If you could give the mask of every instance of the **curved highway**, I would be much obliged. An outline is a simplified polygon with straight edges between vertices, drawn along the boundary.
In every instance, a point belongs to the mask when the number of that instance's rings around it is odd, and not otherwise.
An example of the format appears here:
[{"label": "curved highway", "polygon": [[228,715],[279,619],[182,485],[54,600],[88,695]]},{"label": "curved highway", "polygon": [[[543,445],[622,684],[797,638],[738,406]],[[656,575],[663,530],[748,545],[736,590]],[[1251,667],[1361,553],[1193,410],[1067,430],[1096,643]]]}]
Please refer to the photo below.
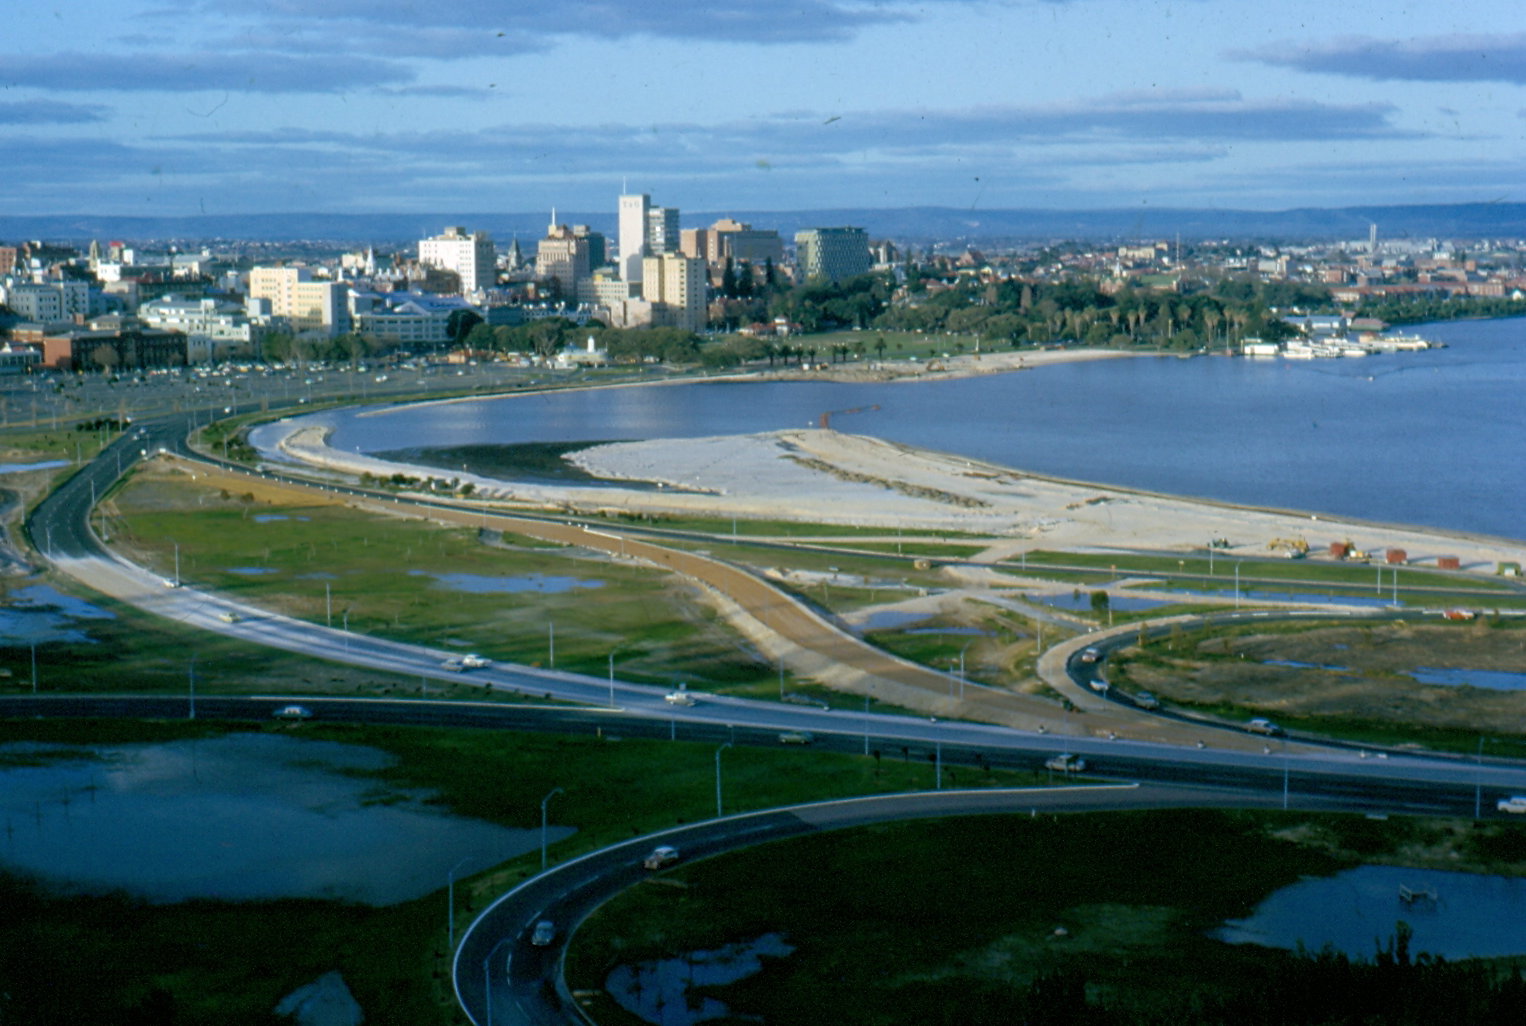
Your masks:
[{"label": "curved highway", "polygon": [[[1048,755],[1065,750],[1088,760],[1087,775],[1152,783],[1132,791],[973,792],[954,797],[946,793],[760,813],[695,825],[670,836],[689,854],[713,853],[744,843],[880,818],[1037,808],[1111,808],[1155,804],[1241,804],[1339,808],[1433,815],[1491,815],[1498,796],[1526,792],[1526,769],[1519,764],[1247,737],[1240,732],[1194,733],[1212,739],[1192,748],[1120,736],[1063,736],[984,724],[818,709],[700,694],[694,706],[668,706],[657,688],[511,665],[468,670],[474,682],[583,706],[567,708],[484,703],[295,698],[19,696],[0,700],[0,715],[183,716],[265,721],[279,705],[297,700],[322,719],[593,732],[744,744],[779,744],[780,731],[809,731],[819,748],[929,759],[939,785],[944,764],[1035,767]],[[435,679],[460,679],[441,665],[451,654],[300,622],[179,586],[115,556],[96,539],[86,522],[94,503],[135,459],[162,450],[185,455],[189,413],[137,425],[43,500],[26,523],[33,546],[67,572],[159,615],[320,658]],[[526,924],[541,916],[572,925],[600,901],[642,875],[634,867],[651,838],[584,857],[536,877],[495,904],[465,935],[455,957],[457,995],[479,1025],[490,1002],[495,1022],[565,1022],[571,1011],[559,983],[559,947],[532,948],[523,940]],[[1045,656],[1065,665],[1086,639]],[[1094,699],[1083,674],[1067,674],[1081,694]],[[596,534],[590,529],[559,523],[560,529]]]}]

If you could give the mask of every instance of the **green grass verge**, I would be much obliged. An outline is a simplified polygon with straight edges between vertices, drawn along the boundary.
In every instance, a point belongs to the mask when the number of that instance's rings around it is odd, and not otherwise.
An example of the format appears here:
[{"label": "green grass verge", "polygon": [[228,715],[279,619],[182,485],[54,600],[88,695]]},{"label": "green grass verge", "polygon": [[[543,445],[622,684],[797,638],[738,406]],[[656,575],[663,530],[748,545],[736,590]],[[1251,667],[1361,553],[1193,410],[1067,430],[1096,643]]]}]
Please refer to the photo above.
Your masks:
[{"label": "green grass verge", "polygon": [[264,505],[167,481],[133,481],[117,497],[113,535],[163,575],[172,575],[177,545],[182,581],[314,622],[348,626],[349,630],[537,665],[595,674],[605,672],[609,652],[617,650],[622,676],[630,680],[664,682],[680,676],[706,687],[757,680],[770,671],[692,590],[647,567],[595,557],[574,548],[528,545],[511,535],[502,546],[481,544],[477,532],[324,505],[302,507]]},{"label": "green grass verge", "polygon": [[[1028,1018],[1037,1022],[1189,1021],[1197,1003],[1224,1000],[1266,978],[1267,965],[1294,958],[1291,954],[1219,942],[1206,934],[1226,919],[1242,916],[1269,892],[1307,875],[1327,874],[1423,842],[1458,844],[1466,857],[1492,859],[1483,834],[1462,837],[1444,822],[1194,811],[1167,811],[1100,815],[963,818],[872,826],[780,842],[677,868],[605,905],[577,934],[566,962],[570,986],[597,995],[592,1015],[607,1026],[637,1022],[602,993],[607,975],[616,965],[675,958],[779,932],[796,949],[782,960],[766,959],[761,973],[731,985],[699,989],[730,1006],[733,1019],[776,1023],[851,1022],[865,1026],[1016,1021],[1014,1003],[1047,979],[1080,978],[1082,999],[1137,1018]],[[1493,828],[1508,833],[1519,842],[1519,826]]]},{"label": "green grass verge", "polygon": [[[384,909],[319,901],[146,903],[123,896],[73,897],[45,893],[20,880],[0,876],[0,1008],[17,1021],[45,1025],[83,1022],[209,1024],[272,1023],[270,1011],[282,995],[332,969],[341,971],[371,1023],[425,1026],[460,1021],[448,988],[442,893]],[[553,821],[578,831],[550,849],[555,861],[634,836],[714,814],[714,745],[568,736],[308,723],[295,736],[378,747],[398,757],[393,767],[371,775],[391,791],[434,791],[434,801],[453,812],[519,828],[537,826],[542,795],[559,786]],[[864,758],[812,750],[736,747],[725,752],[725,799],[728,813],[858,794],[888,793],[932,787],[934,769],[925,762]],[[0,721],[0,743],[25,740],[56,748],[68,745],[150,743],[209,736],[250,727],[206,723]],[[456,884],[458,929],[497,895],[539,869],[538,851]],[[1037,774],[954,770],[959,786],[1037,784]]]}]

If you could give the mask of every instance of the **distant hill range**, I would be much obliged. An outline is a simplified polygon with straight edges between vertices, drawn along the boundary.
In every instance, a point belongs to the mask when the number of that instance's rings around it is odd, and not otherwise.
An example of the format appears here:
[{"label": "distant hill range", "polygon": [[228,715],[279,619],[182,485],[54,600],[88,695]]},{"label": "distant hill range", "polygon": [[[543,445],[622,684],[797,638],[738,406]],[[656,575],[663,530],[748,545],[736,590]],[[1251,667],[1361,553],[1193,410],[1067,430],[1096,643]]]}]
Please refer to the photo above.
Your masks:
[{"label": "distant hill range", "polygon": [[[1020,241],[1079,239],[1119,240],[1228,238],[1291,241],[1367,238],[1370,223],[1377,225],[1381,239],[1412,238],[1472,239],[1526,236],[1526,203],[1478,203],[1453,205],[1305,208],[1277,211],[1149,208],[1078,211],[1022,210],[966,210],[938,207],[886,209],[854,208],[795,211],[684,212],[683,223],[704,226],[725,215],[790,237],[801,228],[844,225],[864,226],[872,237],[922,244],[937,242],[978,246]],[[170,217],[133,217],[102,215],[0,216],[0,244],[32,239],[56,242],[108,241],[199,243],[222,239],[261,242],[305,241],[349,245],[407,246],[452,224],[490,232],[501,247],[517,238],[528,252],[544,233],[548,219],[545,213],[344,214],[300,213]],[[614,211],[560,213],[558,221],[615,232]]]}]

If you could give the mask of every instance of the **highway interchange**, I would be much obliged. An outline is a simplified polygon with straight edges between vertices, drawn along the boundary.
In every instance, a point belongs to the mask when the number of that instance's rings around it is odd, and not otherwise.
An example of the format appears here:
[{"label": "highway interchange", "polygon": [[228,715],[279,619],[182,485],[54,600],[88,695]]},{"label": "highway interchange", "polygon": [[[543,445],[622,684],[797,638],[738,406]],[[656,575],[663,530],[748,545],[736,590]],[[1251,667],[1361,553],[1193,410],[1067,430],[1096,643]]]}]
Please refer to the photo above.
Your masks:
[{"label": "highway interchange", "polygon": [[[318,719],[670,738],[711,743],[780,745],[780,732],[809,732],[818,748],[927,761],[931,792],[721,819],[684,828],[667,839],[692,857],[804,832],[879,819],[992,811],[1087,810],[1192,804],[1337,809],[1382,814],[1489,816],[1498,796],[1526,792],[1526,770],[1514,763],[1270,739],[1258,749],[1242,742],[1181,747],[1133,738],[1057,736],[984,724],[797,706],[705,694],[692,707],[667,704],[659,688],[548,670],[496,665],[468,671],[473,682],[546,700],[546,704],[271,696],[267,698],[16,696],[0,701],[0,716],[52,715],[267,720],[278,706],[299,700]],[[442,665],[452,654],[286,618],[187,587],[167,587],[164,579],[117,556],[94,535],[88,521],[94,503],[136,459],[162,451],[191,457],[186,438],[202,413],[176,413],[137,423],[41,502],[25,525],[34,548],[64,572],[159,615],[309,656],[426,679],[460,679]],[[658,839],[644,838],[555,867],[500,899],[465,932],[455,954],[455,984],[461,1004],[475,1023],[577,1021],[578,1011],[560,978],[560,958],[569,930],[599,903],[643,877],[639,860]],[[1032,768],[1061,749],[1085,757],[1088,777],[1130,783],[1126,787],[960,792],[942,789],[945,767]],[[527,930],[541,917],[559,924],[557,943],[543,949],[527,944]],[[1066,667],[1082,685],[1090,671],[1070,653]]]}]

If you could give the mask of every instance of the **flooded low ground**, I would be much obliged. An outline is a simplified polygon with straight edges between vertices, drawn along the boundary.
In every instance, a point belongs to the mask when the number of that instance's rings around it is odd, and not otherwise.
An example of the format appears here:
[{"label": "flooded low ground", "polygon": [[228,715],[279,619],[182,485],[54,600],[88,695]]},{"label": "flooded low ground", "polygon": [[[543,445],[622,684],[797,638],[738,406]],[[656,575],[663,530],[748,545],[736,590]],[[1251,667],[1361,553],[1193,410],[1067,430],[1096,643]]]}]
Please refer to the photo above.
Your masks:
[{"label": "flooded low ground", "polygon": [[[539,829],[515,830],[443,813],[426,802],[428,795],[384,786],[371,775],[391,764],[392,757],[380,750],[271,733],[242,733],[213,738],[162,744],[68,747],[15,744],[0,746],[0,871],[32,877],[65,894],[124,891],[158,903],[210,898],[239,901],[303,896],[384,906],[422,896],[443,887],[453,866],[469,874],[540,846]],[[570,828],[553,827],[546,836],[553,841],[571,834]]]},{"label": "flooded low ground", "polygon": [[[1469,623],[1380,622],[1325,626],[1257,626],[1225,631],[1184,631],[1153,639],[1112,659],[1109,678],[1116,685],[1148,690],[1176,703],[1214,707],[1235,706],[1264,711],[1278,718],[1359,720],[1404,729],[1444,729],[1497,738],[1526,732],[1526,627],[1510,617],[1496,623],[1481,618]],[[1496,744],[1494,755],[1513,754]]]},{"label": "flooded low ground", "polygon": [[1526,953],[1526,879],[1368,864],[1328,877],[1306,879],[1276,892],[1263,901],[1249,918],[1230,922],[1215,934],[1221,940],[1294,950],[1301,945],[1312,952],[1328,947],[1356,958],[1371,958],[1388,944],[1401,920],[1413,930],[1409,950],[1453,959],[1506,957]]}]

